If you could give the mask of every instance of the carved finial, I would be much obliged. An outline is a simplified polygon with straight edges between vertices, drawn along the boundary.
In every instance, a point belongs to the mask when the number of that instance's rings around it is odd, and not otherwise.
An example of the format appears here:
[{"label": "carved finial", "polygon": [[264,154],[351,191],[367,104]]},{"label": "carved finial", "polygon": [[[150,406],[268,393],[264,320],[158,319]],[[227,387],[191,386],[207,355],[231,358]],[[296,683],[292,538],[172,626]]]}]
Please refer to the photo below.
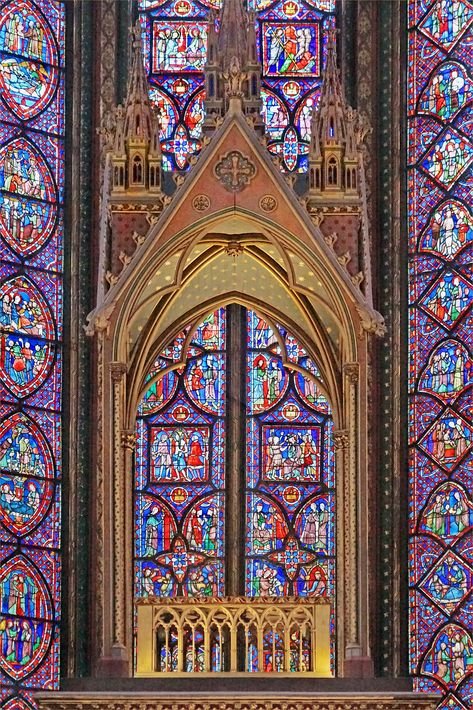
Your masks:
[{"label": "carved finial", "polygon": [[370,312],[366,310],[361,305],[356,305],[356,309],[358,313],[360,320],[361,331],[377,335],[379,337],[383,337],[387,331],[384,319],[378,312]]},{"label": "carved finial", "polygon": [[106,306],[101,308],[98,313],[91,313],[87,318],[87,322],[84,326],[84,330],[87,336],[93,336],[95,333],[100,332],[108,334],[109,329],[112,316],[116,306],[116,301],[112,301]]}]

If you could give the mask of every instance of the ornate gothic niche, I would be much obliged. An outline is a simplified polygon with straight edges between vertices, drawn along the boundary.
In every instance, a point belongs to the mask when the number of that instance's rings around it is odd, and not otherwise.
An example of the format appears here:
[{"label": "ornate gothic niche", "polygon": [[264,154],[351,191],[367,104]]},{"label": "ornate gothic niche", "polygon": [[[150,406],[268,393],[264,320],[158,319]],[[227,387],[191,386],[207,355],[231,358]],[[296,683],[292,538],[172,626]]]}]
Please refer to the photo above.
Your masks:
[{"label": "ornate gothic niche", "polygon": [[369,629],[367,476],[369,451],[367,421],[369,346],[370,334],[383,332],[382,317],[373,310],[339,258],[302,206],[240,112],[229,113],[158,219],[150,216],[148,230],[89,318],[88,332],[97,338],[97,379],[99,396],[93,425],[96,430],[97,569],[96,612],[98,619],[98,672],[131,675],[133,605],[132,562],[133,513],[131,503],[135,418],[145,379],[153,359],[187,323],[198,320],[220,305],[241,304],[290,329],[317,363],[334,416],[338,497],[337,564],[337,636],[338,660],[337,674],[357,675],[370,653]]}]

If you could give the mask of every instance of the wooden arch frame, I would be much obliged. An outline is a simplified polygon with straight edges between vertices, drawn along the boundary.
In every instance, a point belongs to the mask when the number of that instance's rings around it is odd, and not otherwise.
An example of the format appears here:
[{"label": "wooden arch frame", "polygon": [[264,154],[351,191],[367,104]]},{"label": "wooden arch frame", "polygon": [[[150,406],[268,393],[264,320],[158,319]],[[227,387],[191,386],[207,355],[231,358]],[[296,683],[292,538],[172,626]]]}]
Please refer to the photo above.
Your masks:
[{"label": "wooden arch frame", "polygon": [[[159,334],[159,313],[154,313],[146,327],[150,337],[141,341],[134,352],[130,348],[130,325],[134,307],[146,289],[151,275],[174,253],[187,253],[191,246],[204,238],[211,241],[210,232],[225,221],[228,210],[195,223],[160,246],[157,226],[151,228],[147,238],[156,245],[149,259],[109,292],[108,305],[94,312],[94,332],[96,336],[97,409],[94,413],[96,478],[94,487],[96,524],[94,608],[97,632],[95,643],[96,674],[131,676],[133,622],[132,547],[133,511],[129,502],[133,479],[134,417],[144,374],[151,357],[177,331],[179,323]],[[369,628],[368,463],[368,435],[369,339],[373,328],[366,321],[366,312],[354,300],[336,270],[321,259],[320,254],[282,226],[241,209],[238,214],[248,224],[249,232],[264,232],[271,242],[289,250],[305,263],[321,281],[323,293],[318,294],[332,309],[340,326],[340,345],[336,353],[328,345],[328,337],[319,324],[310,335],[300,331],[286,314],[262,305],[264,297],[256,304],[246,295],[229,293],[195,306],[187,314],[196,317],[223,303],[240,302],[287,325],[301,340],[320,367],[334,410],[338,514],[337,527],[337,675],[365,675],[370,652]],[[296,296],[303,290],[289,267],[285,277],[287,290]],[[179,267],[173,288],[175,293],[186,286],[182,279],[183,269]],[[337,363],[330,366],[330,354]]]}]

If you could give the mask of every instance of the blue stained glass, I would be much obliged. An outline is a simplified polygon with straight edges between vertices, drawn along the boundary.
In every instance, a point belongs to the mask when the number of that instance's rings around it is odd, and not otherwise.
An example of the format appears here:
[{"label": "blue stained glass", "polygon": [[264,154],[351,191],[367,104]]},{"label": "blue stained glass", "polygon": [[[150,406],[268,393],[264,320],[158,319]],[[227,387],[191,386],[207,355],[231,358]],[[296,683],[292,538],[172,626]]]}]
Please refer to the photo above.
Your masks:
[{"label": "blue stained glass", "polygon": [[[157,359],[151,373],[151,380],[155,379],[146,392],[140,405],[137,432],[136,552],[138,561],[135,586],[138,597],[147,589],[155,589],[154,594],[179,595],[216,595],[224,593],[224,573],[222,561],[224,554],[224,515],[225,457],[224,428],[226,372],[224,352],[225,348],[225,311],[221,309],[209,315],[193,329],[186,328]],[[160,370],[175,359],[184,360],[185,366],[169,371],[159,378]],[[188,358],[184,357],[183,346],[186,341]]]},{"label": "blue stained glass", "polygon": [[0,10],[0,377],[0,556],[1,560],[0,591],[1,613],[0,617],[2,682],[9,689],[0,691],[6,707],[27,710],[33,706],[29,689],[58,688],[59,681],[60,557],[60,506],[61,438],[60,415],[62,374],[61,355],[62,321],[62,199],[64,179],[63,131],[64,127],[64,60],[65,10],[62,4],[51,0],[4,2]]},{"label": "blue stained glass", "polygon": [[[262,112],[269,140],[269,150],[282,158],[283,170],[305,172],[307,168],[307,155],[310,136],[311,112],[320,95],[321,75],[325,60],[325,47],[328,28],[335,23],[335,0],[258,0],[248,4],[248,10],[255,10],[259,59],[262,65]],[[186,170],[189,165],[189,157],[201,150],[201,134],[204,115],[204,69],[206,60],[209,7],[218,13],[221,2],[194,2],[190,0],[139,0],[143,29],[145,59],[151,88],[151,98],[160,110],[162,123],[161,136],[165,170]],[[461,89],[463,103],[468,100],[468,87]]]},{"label": "blue stained glass", "polygon": [[473,528],[472,462],[473,421],[470,403],[472,378],[471,305],[473,300],[471,215],[467,196],[471,193],[473,152],[469,111],[472,89],[468,31],[473,21],[473,7],[469,0],[413,0],[409,1],[408,94],[409,273],[411,309],[409,328],[410,517],[409,583],[410,587],[410,664],[418,692],[438,693],[442,698],[439,708],[465,708],[470,700],[468,687],[473,673],[473,641],[471,635],[471,613],[467,601],[473,586],[473,572],[470,552]]}]

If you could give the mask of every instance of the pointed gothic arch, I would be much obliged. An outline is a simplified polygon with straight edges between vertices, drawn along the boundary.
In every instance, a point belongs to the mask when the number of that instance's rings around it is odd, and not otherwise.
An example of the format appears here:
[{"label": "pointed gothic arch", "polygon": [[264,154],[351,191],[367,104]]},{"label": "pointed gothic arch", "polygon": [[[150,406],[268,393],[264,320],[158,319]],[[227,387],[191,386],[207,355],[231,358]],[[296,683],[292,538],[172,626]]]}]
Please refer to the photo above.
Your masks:
[{"label": "pointed gothic arch", "polygon": [[[360,315],[367,311],[364,303],[355,308],[348,294],[349,288],[335,263],[325,260],[318,248],[289,232],[287,225],[275,223],[255,212],[232,210],[212,214],[165,240],[166,227],[159,223],[150,228],[147,254],[144,249],[132,272],[110,291],[108,308],[94,314],[100,345],[99,379],[102,384],[102,423],[104,438],[101,443],[103,502],[114,511],[112,545],[103,549],[102,571],[109,580],[108,602],[103,598],[105,617],[104,656],[120,653],[129,674],[132,639],[130,581],[132,566],[131,553],[123,555],[131,537],[132,513],[126,491],[132,487],[134,432],[137,402],[143,389],[144,376],[157,352],[190,320],[195,321],[214,308],[230,303],[238,303],[254,309],[293,331],[320,367],[328,399],[333,403],[340,515],[337,531],[337,645],[339,650],[337,674],[342,674],[352,646],[356,655],[368,655],[367,603],[368,593],[359,579],[354,559],[366,566],[368,558],[367,538],[357,492],[367,486],[366,457],[369,442],[366,421],[368,342]],[[222,274],[222,261],[227,260],[231,269],[246,252],[249,262],[266,271],[265,280],[260,279],[255,292],[224,289],[202,300],[202,286],[196,289],[193,281],[214,262]],[[267,288],[271,280],[282,285],[287,297],[286,306],[271,303]],[[319,285],[317,291],[311,292],[299,278],[309,270]],[[231,234],[230,225],[240,220],[240,233]],[[162,282],[161,292],[156,292],[152,274]],[[147,315],[137,329],[136,320],[141,311]],[[336,327],[340,333],[336,339],[327,330]],[[122,593],[117,593],[117,583],[120,579]]]}]

